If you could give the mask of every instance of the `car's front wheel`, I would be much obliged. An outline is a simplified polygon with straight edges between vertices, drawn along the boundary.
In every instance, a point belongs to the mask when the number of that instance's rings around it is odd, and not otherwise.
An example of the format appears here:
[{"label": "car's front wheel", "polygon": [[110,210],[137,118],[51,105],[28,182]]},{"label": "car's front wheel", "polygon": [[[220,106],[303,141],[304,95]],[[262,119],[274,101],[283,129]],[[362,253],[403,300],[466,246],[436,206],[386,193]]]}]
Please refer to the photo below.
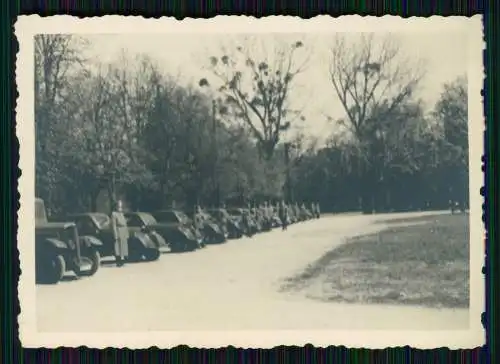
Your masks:
[{"label": "car's front wheel", "polygon": [[145,256],[146,261],[154,261],[158,260],[160,256],[160,252],[159,249],[146,249],[144,253],[144,258]]},{"label": "car's front wheel", "polygon": [[55,256],[48,257],[44,262],[39,268],[37,273],[37,280],[42,283],[49,284],[57,284],[63,277],[66,270],[66,264],[63,255],[53,255]]},{"label": "car's front wheel", "polygon": [[88,259],[91,263],[91,267],[89,271],[84,271],[80,274],[86,276],[91,276],[95,274],[98,270],[100,266],[100,262],[101,258],[99,252],[95,249],[91,249],[85,253],[84,252],[83,257]]}]

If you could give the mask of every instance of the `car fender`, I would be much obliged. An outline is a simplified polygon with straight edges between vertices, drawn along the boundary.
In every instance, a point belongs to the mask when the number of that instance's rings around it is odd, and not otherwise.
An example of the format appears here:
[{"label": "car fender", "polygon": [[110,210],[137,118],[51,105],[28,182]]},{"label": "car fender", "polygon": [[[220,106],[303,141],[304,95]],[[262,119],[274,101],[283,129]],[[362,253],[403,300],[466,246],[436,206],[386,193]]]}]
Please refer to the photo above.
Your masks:
[{"label": "car fender", "polygon": [[213,223],[210,223],[206,225],[213,231],[211,232],[213,232],[217,234],[221,234],[222,232],[218,225],[217,225]]},{"label": "car fender", "polygon": [[166,245],[168,245],[166,240],[162,235],[155,231],[151,231],[150,234],[151,239],[155,242],[158,247],[168,246]]},{"label": "car fender", "polygon": [[187,241],[196,240],[196,237],[194,232],[187,228],[183,229],[179,228],[177,229],[177,233],[178,233],[180,238],[187,240]]},{"label": "car fender", "polygon": [[129,242],[136,242],[143,246],[143,247],[150,248],[157,248],[156,245],[149,236],[148,234],[141,232],[136,232],[130,237]]},{"label": "car fender", "polygon": [[54,238],[44,238],[38,241],[41,243],[49,246],[50,248],[58,250],[65,250],[69,249],[68,245],[64,242],[58,239]]},{"label": "car fender", "polygon": [[79,237],[81,244],[87,248],[94,247],[99,247],[103,246],[103,244],[100,240],[93,236],[87,235],[83,236]]}]

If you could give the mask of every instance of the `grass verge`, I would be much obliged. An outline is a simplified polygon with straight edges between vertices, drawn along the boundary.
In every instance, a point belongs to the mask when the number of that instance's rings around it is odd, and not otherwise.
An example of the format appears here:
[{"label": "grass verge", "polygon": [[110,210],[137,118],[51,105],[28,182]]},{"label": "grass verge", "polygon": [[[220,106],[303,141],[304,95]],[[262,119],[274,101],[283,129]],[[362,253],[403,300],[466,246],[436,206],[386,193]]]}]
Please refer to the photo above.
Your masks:
[{"label": "grass verge", "polygon": [[375,234],[355,238],[326,254],[300,274],[287,280],[284,290],[304,290],[308,297],[330,301],[368,303],[407,304],[435,307],[465,308],[469,306],[469,227],[467,215],[440,215],[412,220],[407,223],[424,222],[416,225],[393,227]]}]

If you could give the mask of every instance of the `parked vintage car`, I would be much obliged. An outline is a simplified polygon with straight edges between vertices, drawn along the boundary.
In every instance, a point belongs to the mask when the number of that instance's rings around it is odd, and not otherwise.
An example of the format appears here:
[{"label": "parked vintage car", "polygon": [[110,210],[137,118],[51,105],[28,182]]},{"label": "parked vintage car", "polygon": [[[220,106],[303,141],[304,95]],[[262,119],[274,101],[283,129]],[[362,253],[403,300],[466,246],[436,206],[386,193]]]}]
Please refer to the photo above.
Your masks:
[{"label": "parked vintage car", "polygon": [[228,236],[228,233],[222,229],[212,217],[210,214],[202,210],[197,212],[195,216],[194,215],[196,225],[201,232],[203,236],[204,242],[207,244],[213,244],[222,243],[226,241]]},{"label": "parked vintage car", "polygon": [[[107,214],[95,212],[68,215],[68,218],[75,221],[79,232],[83,235],[89,235],[94,237],[102,242],[100,249],[101,256],[114,256],[115,252],[114,248],[115,241],[110,218]],[[150,261],[158,260],[160,254],[159,248],[147,233],[140,231],[131,233],[128,242],[128,260],[133,262],[143,260]]]},{"label": "parked vintage car", "polygon": [[268,208],[264,206],[259,206],[261,207],[256,208],[254,212],[254,215],[259,222],[262,231],[270,231],[272,228],[272,222],[270,217],[270,213]]},{"label": "parked vintage car", "polygon": [[294,224],[298,222],[300,222],[299,221],[294,205],[288,205],[287,208],[289,223],[290,224]]},{"label": "parked vintage car", "polygon": [[202,234],[195,228],[191,219],[186,214],[181,211],[175,210],[161,210],[150,214],[161,227],[154,227],[165,239],[173,252],[190,251],[195,250],[204,246]]},{"label": "parked vintage car", "polygon": [[125,212],[124,215],[127,221],[127,226],[130,234],[134,234],[138,232],[143,232],[149,235],[160,251],[163,249],[168,248],[169,246],[164,235],[167,235],[161,233],[161,225],[157,223],[156,219],[150,214],[145,212]]},{"label": "parked vintage car", "polygon": [[216,221],[227,234],[228,239],[238,239],[242,237],[244,233],[243,229],[241,225],[241,221],[233,216],[231,216],[225,208],[219,208],[215,209],[211,209],[207,211],[212,217],[214,221]]},{"label": "parked vintage car", "polygon": [[313,215],[312,214],[305,206],[306,205],[302,205],[300,208],[300,210],[301,220],[304,221],[312,219]]},{"label": "parked vintage car", "polygon": [[259,232],[259,227],[257,223],[253,217],[249,209],[241,208],[232,208],[227,210],[229,214],[239,221],[245,235],[250,237],[254,235]]},{"label": "parked vintage car", "polygon": [[273,228],[281,227],[282,226],[282,222],[279,216],[279,213],[277,208],[276,207],[272,207],[271,214],[271,224]]},{"label": "parked vintage car", "polygon": [[80,237],[75,223],[71,222],[49,222],[45,208],[44,201],[39,198],[35,198],[35,273],[37,282],[41,283],[54,284],[60,281],[63,277],[66,271],[73,271],[77,276],[92,275],[96,273],[100,265],[100,257],[97,249],[100,245],[100,242],[90,237]]}]

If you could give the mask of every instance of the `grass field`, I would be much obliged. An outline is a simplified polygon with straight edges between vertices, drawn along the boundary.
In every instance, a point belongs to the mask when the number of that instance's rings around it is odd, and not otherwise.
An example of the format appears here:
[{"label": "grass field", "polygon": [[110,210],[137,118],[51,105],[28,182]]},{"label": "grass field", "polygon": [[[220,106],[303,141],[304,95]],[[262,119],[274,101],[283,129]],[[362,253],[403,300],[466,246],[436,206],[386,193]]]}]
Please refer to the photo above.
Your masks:
[{"label": "grass field", "polygon": [[[398,225],[376,234],[356,238],[328,253],[297,276],[289,279],[285,289],[305,290],[307,297],[329,301],[369,303],[409,304],[436,307],[464,308],[469,306],[469,230],[468,215],[441,215],[432,217],[394,221]],[[415,225],[401,226],[402,223]]]}]

